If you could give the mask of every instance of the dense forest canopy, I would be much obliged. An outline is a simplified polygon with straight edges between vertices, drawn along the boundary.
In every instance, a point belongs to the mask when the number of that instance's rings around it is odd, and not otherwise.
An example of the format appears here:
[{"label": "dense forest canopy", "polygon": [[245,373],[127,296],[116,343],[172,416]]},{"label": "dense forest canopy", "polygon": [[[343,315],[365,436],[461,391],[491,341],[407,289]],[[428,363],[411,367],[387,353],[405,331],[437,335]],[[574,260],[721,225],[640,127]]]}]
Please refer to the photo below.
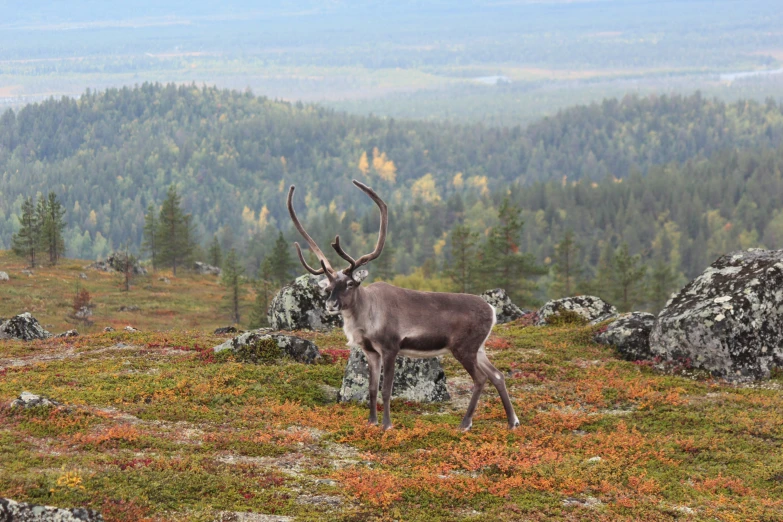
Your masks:
[{"label": "dense forest canopy", "polygon": [[78,99],[53,99],[0,115],[0,247],[9,248],[24,198],[55,191],[66,209],[65,243],[69,255],[93,259],[127,243],[138,249],[148,205],[159,207],[170,185],[175,184],[202,244],[217,234],[225,248],[237,247],[253,272],[271,248],[280,228],[292,239],[285,204],[287,186],[298,185],[296,207],[314,236],[325,245],[339,231],[347,250],[358,255],[372,249],[377,229],[377,210],[349,181],[355,177],[373,186],[390,203],[394,268],[401,272],[449,260],[449,232],[460,223],[483,235],[497,223],[497,210],[505,193],[521,206],[525,223],[521,248],[547,264],[566,229],[575,230],[583,262],[589,269],[598,265],[602,246],[626,241],[634,252],[648,257],[664,255],[682,277],[693,275],[715,256],[738,246],[778,246],[783,232],[780,189],[783,109],[773,101],[726,103],[700,96],[631,96],[573,108],[526,127],[503,128],[353,116],[316,106],[275,101],[252,94],[206,87],[146,84],[136,87],[86,93]]}]

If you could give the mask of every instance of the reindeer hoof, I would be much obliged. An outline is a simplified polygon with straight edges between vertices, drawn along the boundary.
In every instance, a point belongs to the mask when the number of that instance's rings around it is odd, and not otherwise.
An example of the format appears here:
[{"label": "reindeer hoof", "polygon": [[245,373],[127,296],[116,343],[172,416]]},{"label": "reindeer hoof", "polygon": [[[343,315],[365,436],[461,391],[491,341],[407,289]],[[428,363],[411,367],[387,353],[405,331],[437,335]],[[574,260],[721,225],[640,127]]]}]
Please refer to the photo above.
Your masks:
[{"label": "reindeer hoof", "polygon": [[371,420],[367,422],[368,427],[369,426],[376,426],[378,425],[378,421],[376,420]]},{"label": "reindeer hoof", "polygon": [[518,419],[516,419],[511,423],[509,425],[509,429],[512,430],[513,430],[520,426],[520,423]]},{"label": "reindeer hoof", "polygon": [[461,432],[467,432],[471,430],[472,426],[472,422],[471,422],[466,425],[462,424],[461,424],[459,428]]},{"label": "reindeer hoof", "polygon": [[393,427],[393,425],[391,424],[384,424],[383,427],[383,431],[387,431],[392,429]]}]

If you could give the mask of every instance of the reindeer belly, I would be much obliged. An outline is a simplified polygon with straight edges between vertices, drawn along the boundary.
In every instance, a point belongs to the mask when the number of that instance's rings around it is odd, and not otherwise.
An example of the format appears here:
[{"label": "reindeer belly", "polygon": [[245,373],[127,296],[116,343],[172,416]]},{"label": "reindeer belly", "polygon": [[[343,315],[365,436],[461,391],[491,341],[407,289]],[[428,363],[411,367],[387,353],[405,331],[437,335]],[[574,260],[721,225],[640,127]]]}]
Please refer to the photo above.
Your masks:
[{"label": "reindeer belly", "polygon": [[400,355],[416,358],[430,358],[439,356],[450,352],[448,347],[449,343],[449,339],[446,335],[430,334],[420,334],[407,336],[403,338],[400,344]]}]

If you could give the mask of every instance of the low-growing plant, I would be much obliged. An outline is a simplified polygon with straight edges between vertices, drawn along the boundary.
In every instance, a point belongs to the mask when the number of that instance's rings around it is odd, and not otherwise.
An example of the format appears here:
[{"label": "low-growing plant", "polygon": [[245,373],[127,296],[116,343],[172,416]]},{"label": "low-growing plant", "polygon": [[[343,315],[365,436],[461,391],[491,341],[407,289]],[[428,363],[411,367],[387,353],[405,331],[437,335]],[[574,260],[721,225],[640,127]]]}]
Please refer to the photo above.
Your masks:
[{"label": "low-growing plant", "polygon": [[578,313],[572,310],[561,309],[554,314],[547,317],[546,320],[547,324],[552,326],[575,325],[583,325],[587,323],[586,319]]},{"label": "low-growing plant", "polygon": [[237,361],[244,362],[250,362],[260,364],[270,364],[283,357],[285,353],[278,345],[274,339],[270,338],[262,338],[251,344],[243,345],[234,351],[234,355]]}]

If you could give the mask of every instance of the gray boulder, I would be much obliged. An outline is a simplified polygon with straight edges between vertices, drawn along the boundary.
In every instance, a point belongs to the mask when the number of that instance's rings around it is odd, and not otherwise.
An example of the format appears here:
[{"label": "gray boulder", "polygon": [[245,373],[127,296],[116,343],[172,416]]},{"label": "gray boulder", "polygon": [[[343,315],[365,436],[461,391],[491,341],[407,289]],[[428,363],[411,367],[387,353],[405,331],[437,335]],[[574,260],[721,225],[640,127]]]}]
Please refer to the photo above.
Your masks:
[{"label": "gray boulder", "polygon": [[221,268],[198,261],[194,263],[193,268],[198,274],[207,275],[211,275],[220,276],[222,272]]},{"label": "gray boulder", "polygon": [[61,333],[54,336],[56,338],[67,338],[79,336],[79,334],[77,330],[73,329]]},{"label": "gray boulder", "polygon": [[498,325],[513,321],[522,317],[531,312],[528,310],[524,310],[515,305],[503,289],[498,288],[484,292],[479,296],[494,307]]},{"label": "gray boulder", "polygon": [[100,522],[104,520],[101,514],[93,510],[82,508],[72,508],[68,509],[17,502],[13,500],[4,498],[0,498],[0,521],[17,522]]},{"label": "gray boulder", "polygon": [[82,306],[79,310],[74,313],[74,317],[83,321],[89,321],[90,317],[92,317],[93,313],[89,306]]},{"label": "gray boulder", "polygon": [[595,335],[595,341],[601,344],[615,346],[624,359],[632,361],[651,359],[649,340],[651,331],[655,322],[655,316],[649,313],[641,312],[632,312],[621,315],[604,329]]},{"label": "gray boulder", "polygon": [[273,297],[268,310],[268,320],[273,330],[298,330],[302,329],[319,330],[327,330],[344,325],[340,314],[333,315],[327,314],[325,309],[326,293],[318,284],[319,280],[325,276],[302,275],[284,287]]},{"label": "gray boulder", "polygon": [[36,395],[26,391],[23,391],[18,398],[11,402],[10,407],[13,408],[19,407],[24,408],[29,408],[41,406],[46,407],[53,407],[62,405],[58,402],[42,396]]},{"label": "gray boulder", "polygon": [[280,355],[285,355],[300,363],[311,364],[320,360],[321,356],[317,346],[310,341],[299,337],[277,333],[269,333],[269,329],[261,329],[244,333],[213,348],[215,353],[219,353],[225,350],[230,350],[249,362],[258,362],[263,359],[274,358],[276,354],[262,354],[254,352],[254,348],[258,346],[260,341],[271,339],[276,343]]},{"label": "gray boulder", "polygon": [[[446,386],[446,378],[439,358],[419,359],[398,356],[395,363],[395,376],[392,397],[419,402],[442,402],[450,399]],[[352,348],[345,370],[339,396],[340,402],[354,401],[369,402],[369,370],[366,358],[361,349]],[[379,389],[378,400],[382,402],[381,394]],[[381,375],[381,387],[383,382]]]},{"label": "gray boulder", "polygon": [[709,371],[712,375],[734,381],[749,381],[768,378],[772,369],[783,367],[783,250],[752,249],[724,255],[676,294],[660,313],[650,336],[651,353],[667,361],[676,361]]},{"label": "gray boulder", "polygon": [[[128,258],[124,252],[113,252],[104,261],[99,260],[83,268],[107,272],[123,272]],[[132,266],[132,271],[134,275],[147,275],[147,270],[136,261]]]},{"label": "gray boulder", "polygon": [[7,281],[11,280],[10,279],[8,273],[4,272],[5,271],[0,271],[0,282]]},{"label": "gray boulder", "polygon": [[51,334],[42,327],[38,322],[29,312],[26,312],[7,320],[0,319],[0,339],[15,339],[28,341],[38,339],[45,339],[51,337]]},{"label": "gray boulder", "polygon": [[569,297],[547,302],[538,312],[538,320],[536,324],[540,326],[548,324],[547,319],[560,313],[566,311],[571,311],[581,316],[587,323],[594,324],[613,318],[617,315],[617,311],[615,307],[607,303],[599,297],[584,295],[582,296]]}]

